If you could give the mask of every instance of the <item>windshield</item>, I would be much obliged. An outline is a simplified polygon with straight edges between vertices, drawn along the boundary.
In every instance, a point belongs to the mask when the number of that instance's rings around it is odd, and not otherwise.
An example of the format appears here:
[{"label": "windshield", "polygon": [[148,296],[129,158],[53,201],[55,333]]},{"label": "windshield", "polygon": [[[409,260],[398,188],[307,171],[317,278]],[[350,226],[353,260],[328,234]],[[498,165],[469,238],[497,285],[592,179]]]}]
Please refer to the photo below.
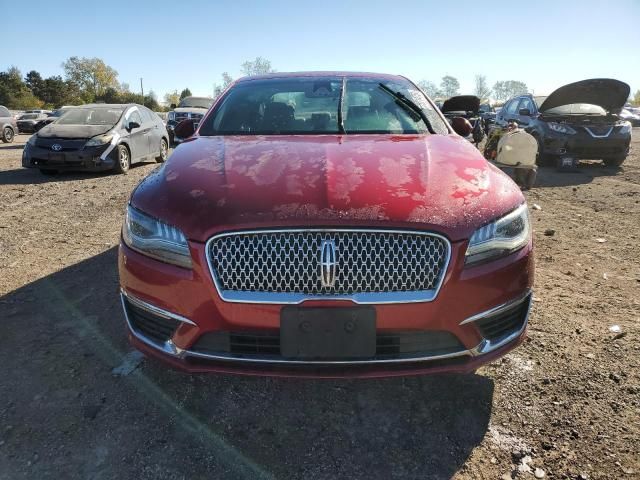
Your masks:
[{"label": "windshield", "polygon": [[180,101],[178,108],[191,107],[208,109],[213,103],[213,99],[209,98],[199,97],[187,97]]},{"label": "windshield", "polygon": [[70,110],[64,113],[57,122],[57,124],[76,125],[115,125],[122,114],[124,108],[110,107],[95,107],[93,108],[81,108]]},{"label": "windshield", "polygon": [[37,119],[39,115],[39,114],[34,113],[32,114],[26,114],[21,116],[21,120]]},{"label": "windshield", "polygon": [[[599,106],[591,104],[581,103],[574,104],[569,104],[556,107],[543,111],[544,114],[559,115],[606,115],[606,110]],[[540,107],[548,97],[546,96],[536,96],[534,99],[538,107]]]},{"label": "windshield", "polygon": [[393,81],[370,78],[351,78],[344,81],[345,91],[342,91],[343,79],[339,77],[305,77],[256,80],[238,83],[230,90],[212,115],[207,118],[199,130],[200,135],[336,134],[341,133],[344,126],[344,133],[386,133],[390,134],[421,133],[429,131],[424,120],[393,94],[398,92],[417,105],[437,133],[448,133],[446,126],[422,93],[408,81]]}]

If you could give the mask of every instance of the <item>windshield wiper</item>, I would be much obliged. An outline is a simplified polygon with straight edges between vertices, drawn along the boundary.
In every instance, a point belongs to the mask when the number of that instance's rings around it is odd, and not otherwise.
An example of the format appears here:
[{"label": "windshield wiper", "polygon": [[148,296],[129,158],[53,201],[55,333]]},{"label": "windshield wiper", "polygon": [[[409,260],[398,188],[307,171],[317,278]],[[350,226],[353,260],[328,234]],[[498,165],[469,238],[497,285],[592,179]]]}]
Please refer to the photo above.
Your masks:
[{"label": "windshield wiper", "polygon": [[396,92],[391,89],[382,83],[379,83],[379,88],[395,98],[395,103],[408,113],[412,120],[417,123],[421,119],[425,124],[430,133],[435,133],[430,123],[423,110],[415,103],[400,92]]},{"label": "windshield wiper", "polygon": [[342,134],[346,134],[344,125],[343,110],[343,103],[345,94],[346,84],[346,77],[343,77],[342,83],[342,87],[340,92],[338,110],[337,119],[339,132]]}]

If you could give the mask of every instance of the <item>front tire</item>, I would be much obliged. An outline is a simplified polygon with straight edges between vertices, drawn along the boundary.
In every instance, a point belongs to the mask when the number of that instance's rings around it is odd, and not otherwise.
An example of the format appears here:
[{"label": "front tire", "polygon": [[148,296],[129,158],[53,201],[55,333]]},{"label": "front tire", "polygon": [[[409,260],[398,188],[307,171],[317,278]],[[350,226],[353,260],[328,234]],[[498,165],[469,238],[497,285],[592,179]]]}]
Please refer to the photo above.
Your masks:
[{"label": "front tire", "polygon": [[626,155],[623,156],[611,157],[603,159],[604,164],[609,167],[620,167],[626,159]]},{"label": "front tire", "polygon": [[554,163],[554,157],[548,154],[545,154],[543,148],[542,141],[537,135],[533,135],[536,140],[538,145],[537,158],[536,162],[538,166],[552,166]]},{"label": "front tire", "polygon": [[131,158],[130,153],[128,149],[125,145],[118,145],[117,150],[117,156],[115,164],[114,169],[117,173],[124,174],[128,172],[131,165]]},{"label": "front tire", "polygon": [[5,127],[2,132],[2,138],[1,138],[3,143],[9,143],[13,142],[15,135],[13,129],[9,127]]},{"label": "front tire", "polygon": [[156,157],[156,162],[161,163],[165,162],[167,158],[168,154],[168,143],[166,139],[162,137],[160,144],[160,152],[159,156]]}]

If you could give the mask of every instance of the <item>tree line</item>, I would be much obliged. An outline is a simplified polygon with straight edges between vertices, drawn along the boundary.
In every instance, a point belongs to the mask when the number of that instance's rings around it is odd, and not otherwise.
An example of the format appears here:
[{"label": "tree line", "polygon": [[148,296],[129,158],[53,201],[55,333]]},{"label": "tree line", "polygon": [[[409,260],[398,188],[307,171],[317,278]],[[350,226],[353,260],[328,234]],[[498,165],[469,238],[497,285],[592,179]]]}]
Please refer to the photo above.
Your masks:
[{"label": "tree line", "polygon": [[[54,109],[66,105],[75,105],[98,102],[111,103],[135,103],[142,104],[155,111],[160,111],[188,96],[192,95],[189,88],[184,88],[179,94],[177,89],[164,96],[166,106],[160,105],[156,95],[152,90],[145,95],[131,91],[128,84],[118,82],[118,72],[99,58],[89,58],[72,56],[61,64],[65,76],[56,75],[45,78],[36,70],[31,70],[23,77],[21,71],[13,65],[5,71],[0,72],[0,104],[14,110],[39,109]],[[242,75],[255,75],[274,72],[271,62],[261,57],[246,61],[241,66]],[[221,83],[213,85],[212,94],[218,96],[234,79],[224,71]]]},{"label": "tree line", "polygon": [[[485,75],[475,75],[475,87],[472,93],[478,97],[485,103],[492,99],[499,103],[503,103],[510,98],[517,95],[523,94],[529,92],[526,83],[514,80],[498,81],[490,88]],[[427,80],[421,80],[418,85],[430,98],[448,98],[453,96],[460,95],[460,84],[456,77],[447,75],[442,78],[439,85]]]}]

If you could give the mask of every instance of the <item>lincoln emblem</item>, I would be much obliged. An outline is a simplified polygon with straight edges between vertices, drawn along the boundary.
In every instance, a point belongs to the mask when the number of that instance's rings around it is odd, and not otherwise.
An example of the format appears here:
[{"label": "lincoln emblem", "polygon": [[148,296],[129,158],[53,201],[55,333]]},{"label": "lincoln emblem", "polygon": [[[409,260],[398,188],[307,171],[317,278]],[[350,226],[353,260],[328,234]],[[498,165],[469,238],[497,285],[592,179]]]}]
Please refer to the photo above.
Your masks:
[{"label": "lincoln emblem", "polygon": [[335,242],[332,240],[323,240],[320,249],[320,265],[321,273],[320,271],[321,285],[324,287],[333,287],[336,280],[336,273],[337,259]]}]

